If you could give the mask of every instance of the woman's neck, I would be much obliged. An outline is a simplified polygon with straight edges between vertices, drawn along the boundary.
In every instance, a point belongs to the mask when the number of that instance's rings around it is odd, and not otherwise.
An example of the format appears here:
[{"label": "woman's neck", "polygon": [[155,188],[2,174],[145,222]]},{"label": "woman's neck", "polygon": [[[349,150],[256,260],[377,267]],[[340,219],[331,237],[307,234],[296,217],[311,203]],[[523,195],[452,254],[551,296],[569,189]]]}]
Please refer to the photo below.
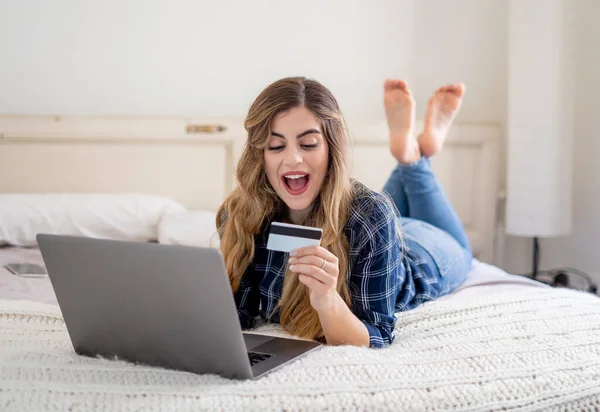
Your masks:
[{"label": "woman's neck", "polygon": [[288,210],[288,219],[292,222],[290,223],[295,224],[300,225],[304,223],[309,215],[313,208],[313,205],[310,205],[309,207],[305,209],[300,211],[294,210]]}]

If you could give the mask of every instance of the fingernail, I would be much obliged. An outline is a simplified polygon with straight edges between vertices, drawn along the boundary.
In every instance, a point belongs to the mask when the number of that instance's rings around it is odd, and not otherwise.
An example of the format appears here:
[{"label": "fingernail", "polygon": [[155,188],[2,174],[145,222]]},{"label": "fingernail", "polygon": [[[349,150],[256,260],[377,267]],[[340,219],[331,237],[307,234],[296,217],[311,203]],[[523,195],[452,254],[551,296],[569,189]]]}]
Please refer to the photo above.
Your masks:
[{"label": "fingernail", "polygon": [[292,265],[289,267],[291,271],[294,271],[295,269],[295,267],[296,266]]},{"label": "fingernail", "polygon": [[295,250],[290,252],[290,256],[296,256],[296,251]]},{"label": "fingernail", "polygon": [[289,264],[293,264],[295,262],[295,258],[290,258],[288,262]]}]

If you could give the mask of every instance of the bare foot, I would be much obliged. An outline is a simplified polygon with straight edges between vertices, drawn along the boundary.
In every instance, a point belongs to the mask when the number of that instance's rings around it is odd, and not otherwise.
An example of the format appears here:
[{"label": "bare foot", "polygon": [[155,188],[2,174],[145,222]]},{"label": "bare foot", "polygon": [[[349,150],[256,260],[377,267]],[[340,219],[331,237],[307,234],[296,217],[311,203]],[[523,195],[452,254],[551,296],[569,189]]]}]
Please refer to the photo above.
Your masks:
[{"label": "bare foot", "polygon": [[442,149],[445,139],[454,119],[460,108],[462,103],[462,99],[465,92],[465,86],[461,83],[443,86],[438,89],[429,100],[428,107],[425,119],[423,133],[419,136],[418,141],[421,152],[425,157],[430,157],[436,154]]},{"label": "bare foot", "polygon": [[394,157],[401,163],[412,163],[416,161],[420,158],[419,144],[414,137],[413,131],[415,116],[415,106],[412,94],[404,80],[393,80],[387,79],[384,85],[384,103],[388,125],[390,130],[390,150]]}]

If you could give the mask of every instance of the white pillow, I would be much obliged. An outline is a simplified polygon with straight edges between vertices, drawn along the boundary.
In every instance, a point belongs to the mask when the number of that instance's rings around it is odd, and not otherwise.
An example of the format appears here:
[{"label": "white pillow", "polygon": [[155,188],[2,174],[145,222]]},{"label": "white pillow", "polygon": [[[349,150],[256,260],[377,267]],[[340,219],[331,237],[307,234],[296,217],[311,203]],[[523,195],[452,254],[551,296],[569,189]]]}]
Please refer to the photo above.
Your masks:
[{"label": "white pillow", "polygon": [[160,220],[158,231],[158,243],[205,247],[218,247],[219,241],[216,226],[216,212],[204,211],[185,211],[166,215]]},{"label": "white pillow", "polygon": [[138,194],[0,194],[0,243],[19,246],[37,246],[36,235],[40,233],[47,233],[133,241],[153,241],[158,239],[158,223],[163,215],[186,210],[183,206],[168,198],[154,195]]}]

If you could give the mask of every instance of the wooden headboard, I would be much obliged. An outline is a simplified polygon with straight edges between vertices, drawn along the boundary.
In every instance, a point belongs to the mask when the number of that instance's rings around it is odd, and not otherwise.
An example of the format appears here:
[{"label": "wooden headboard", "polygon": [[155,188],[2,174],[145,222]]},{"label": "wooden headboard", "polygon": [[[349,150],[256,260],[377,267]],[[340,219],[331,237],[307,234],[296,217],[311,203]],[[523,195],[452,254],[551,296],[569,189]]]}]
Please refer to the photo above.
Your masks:
[{"label": "wooden headboard", "polygon": [[[0,193],[152,193],[172,198],[191,210],[216,210],[224,198],[235,185],[234,169],[246,137],[242,119],[212,118],[128,118],[62,116],[0,116]],[[441,183],[466,227],[479,259],[489,261],[493,260],[493,242],[496,213],[498,128],[491,126],[457,124],[453,127],[444,151],[434,158],[433,164]],[[380,190],[394,166],[394,160],[389,153],[386,123],[369,126],[351,126],[351,168],[353,175],[373,189]]]},{"label": "wooden headboard", "polygon": [[190,209],[215,210],[234,184],[233,170],[245,133],[240,121],[221,119],[137,118],[56,117],[49,116],[0,116],[0,177],[0,192],[38,193],[51,192],[150,193],[170,197]]}]

